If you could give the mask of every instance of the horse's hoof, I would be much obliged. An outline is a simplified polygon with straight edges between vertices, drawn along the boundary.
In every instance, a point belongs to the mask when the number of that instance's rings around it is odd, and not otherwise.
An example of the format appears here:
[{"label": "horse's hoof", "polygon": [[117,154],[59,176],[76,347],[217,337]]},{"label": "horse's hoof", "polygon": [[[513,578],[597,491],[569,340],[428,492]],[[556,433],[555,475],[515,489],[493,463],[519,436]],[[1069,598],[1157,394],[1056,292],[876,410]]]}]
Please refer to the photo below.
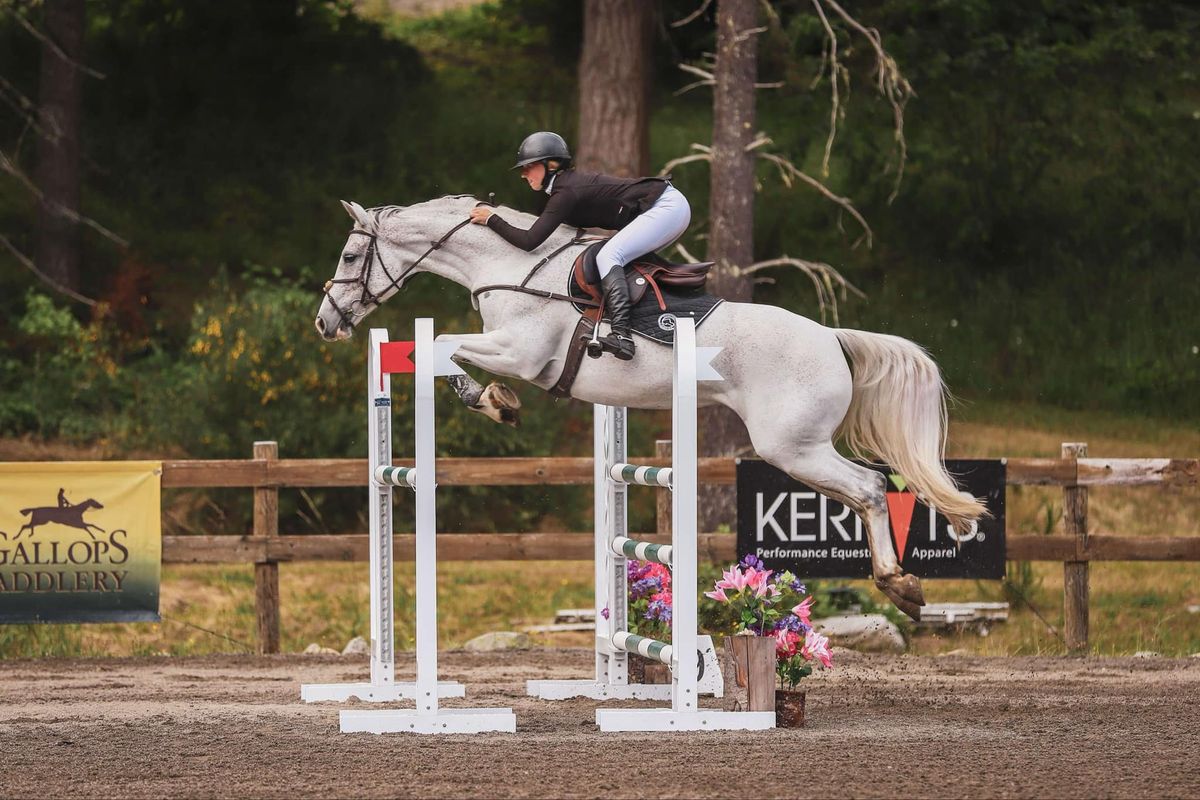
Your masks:
[{"label": "horse's hoof", "polygon": [[515,428],[520,426],[519,410],[522,404],[515,392],[502,383],[492,382],[482,392],[474,409],[484,414],[498,423],[509,425]]},{"label": "horse's hoof", "polygon": [[901,610],[914,621],[920,621],[920,607],[926,605],[919,579],[912,575],[901,573],[875,579],[876,587]]}]

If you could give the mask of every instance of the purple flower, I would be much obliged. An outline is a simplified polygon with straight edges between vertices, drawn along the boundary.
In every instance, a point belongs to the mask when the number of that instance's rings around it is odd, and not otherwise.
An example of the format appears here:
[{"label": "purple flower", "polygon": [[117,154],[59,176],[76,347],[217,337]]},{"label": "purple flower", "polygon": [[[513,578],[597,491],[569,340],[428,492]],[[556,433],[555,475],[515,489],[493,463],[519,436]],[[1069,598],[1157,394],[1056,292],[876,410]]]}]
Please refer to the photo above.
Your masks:
[{"label": "purple flower", "polygon": [[663,587],[661,578],[654,576],[641,579],[634,582],[629,591],[630,599],[635,601],[662,591]]},{"label": "purple flower", "polygon": [[795,579],[790,583],[790,588],[795,592],[802,595],[807,594],[806,585],[798,579]]},{"label": "purple flower", "polygon": [[631,560],[627,562],[627,578],[630,583],[636,582],[644,577],[650,569],[651,565],[649,562]]},{"label": "purple flower", "polygon": [[606,605],[601,611],[601,615],[603,619],[608,620],[610,617],[610,610]]},{"label": "purple flower", "polygon": [[758,557],[753,554],[746,554],[738,564],[745,569],[754,569],[760,571],[764,570],[764,564]]},{"label": "purple flower", "polygon": [[799,634],[806,634],[811,629],[811,625],[807,624],[796,615],[792,614],[777,621],[775,625],[775,631],[787,630]]},{"label": "purple flower", "polygon": [[644,616],[648,620],[658,620],[664,623],[671,623],[672,613],[671,603],[664,598],[656,598],[651,601]]}]

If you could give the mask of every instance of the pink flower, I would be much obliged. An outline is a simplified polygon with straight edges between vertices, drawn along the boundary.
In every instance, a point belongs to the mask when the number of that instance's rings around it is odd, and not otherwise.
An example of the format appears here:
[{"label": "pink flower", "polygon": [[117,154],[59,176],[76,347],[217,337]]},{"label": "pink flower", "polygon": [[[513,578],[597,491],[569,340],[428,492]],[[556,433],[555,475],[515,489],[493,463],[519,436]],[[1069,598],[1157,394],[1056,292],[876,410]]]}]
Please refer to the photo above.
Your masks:
[{"label": "pink flower", "polygon": [[723,579],[717,583],[717,587],[729,589],[742,590],[746,585],[746,578],[736,566],[723,572]]},{"label": "pink flower", "polygon": [[796,615],[804,625],[811,625],[811,608],[814,599],[810,596],[792,609],[792,613]]},{"label": "pink flower", "polygon": [[649,566],[644,577],[649,578],[659,578],[661,586],[665,588],[670,586],[671,578],[671,574],[669,568],[664,565],[658,563],[654,563]]},{"label": "pink flower", "polygon": [[806,659],[817,659],[825,668],[832,667],[832,657],[829,648],[829,639],[811,629],[807,634],[801,652]]},{"label": "pink flower", "polygon": [[704,593],[705,596],[711,599],[721,602],[728,602],[728,598],[724,592],[724,588],[719,581],[713,591]]},{"label": "pink flower", "polygon": [[785,660],[789,659],[795,655],[800,642],[800,638],[798,634],[792,631],[786,629],[782,629],[775,632],[777,660]]}]

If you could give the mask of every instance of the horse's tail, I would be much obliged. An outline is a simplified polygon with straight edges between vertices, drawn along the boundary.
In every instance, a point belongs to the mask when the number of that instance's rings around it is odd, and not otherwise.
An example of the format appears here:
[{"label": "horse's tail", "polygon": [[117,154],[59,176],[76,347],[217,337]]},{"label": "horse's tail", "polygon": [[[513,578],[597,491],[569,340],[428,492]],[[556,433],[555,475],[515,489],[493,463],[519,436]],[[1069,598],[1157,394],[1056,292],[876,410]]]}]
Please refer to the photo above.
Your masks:
[{"label": "horse's tail", "polygon": [[23,515],[30,514],[34,511],[38,509],[36,508],[26,508],[28,509],[23,509],[18,512]]},{"label": "horse's tail", "polygon": [[936,364],[920,345],[896,336],[846,329],[836,329],[836,334],[849,361],[853,379],[853,392],[850,406],[838,432],[856,456],[865,460],[868,452],[876,455],[898,472],[922,499],[948,518],[957,531],[966,532],[972,522],[988,512],[979,500],[959,490],[945,469],[943,461],[947,427],[946,388]]}]

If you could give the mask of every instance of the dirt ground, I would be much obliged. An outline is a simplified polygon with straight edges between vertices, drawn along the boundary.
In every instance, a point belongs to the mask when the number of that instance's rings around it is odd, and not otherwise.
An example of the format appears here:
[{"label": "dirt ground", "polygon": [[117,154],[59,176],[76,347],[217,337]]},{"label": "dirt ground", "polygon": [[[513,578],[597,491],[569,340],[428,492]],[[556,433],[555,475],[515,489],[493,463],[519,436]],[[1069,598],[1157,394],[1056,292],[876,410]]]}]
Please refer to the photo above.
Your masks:
[{"label": "dirt ground", "polygon": [[[968,797],[1200,797],[1200,659],[930,658],[840,654],[837,668],[808,682],[808,728],[753,733],[602,734],[594,727],[594,701],[541,702],[524,697],[525,679],[586,677],[592,656],[581,648],[488,654],[442,653],[441,678],[466,682],[469,697],[446,705],[511,706],[518,714],[518,734],[436,737],[338,733],[338,705],[300,703],[300,682],[359,681],[367,676],[366,660],[327,656],[163,658],[0,662],[0,795],[7,797],[538,797]],[[410,656],[400,677],[412,677]]]}]

